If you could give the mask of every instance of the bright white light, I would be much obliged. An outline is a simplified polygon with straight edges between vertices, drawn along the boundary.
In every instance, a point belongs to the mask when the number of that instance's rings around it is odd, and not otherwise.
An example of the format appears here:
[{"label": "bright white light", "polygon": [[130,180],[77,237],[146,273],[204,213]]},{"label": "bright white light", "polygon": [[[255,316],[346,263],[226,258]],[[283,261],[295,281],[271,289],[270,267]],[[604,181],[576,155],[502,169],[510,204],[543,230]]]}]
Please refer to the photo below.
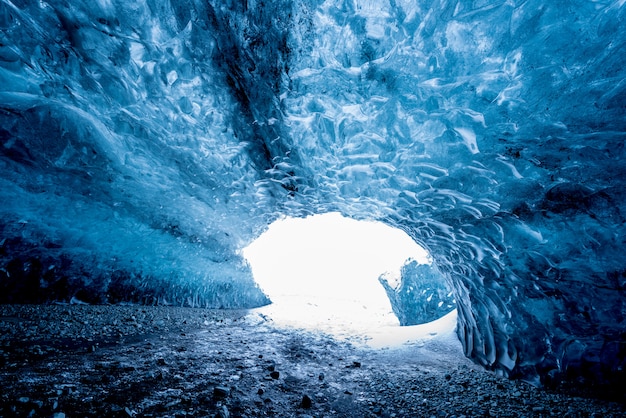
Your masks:
[{"label": "bright white light", "polygon": [[[338,212],[304,218],[286,218],[273,223],[268,230],[242,252],[251,265],[255,280],[272,301],[272,305],[262,308],[262,313],[270,317],[275,323],[320,330],[346,336],[360,335],[366,338],[382,338],[381,329],[400,328],[384,289],[378,281],[380,275],[386,272],[399,277],[400,269],[407,259],[412,258],[421,263],[430,263],[427,251],[417,244],[404,232],[381,223],[360,221],[344,218]],[[398,331],[406,334],[408,329]]]}]

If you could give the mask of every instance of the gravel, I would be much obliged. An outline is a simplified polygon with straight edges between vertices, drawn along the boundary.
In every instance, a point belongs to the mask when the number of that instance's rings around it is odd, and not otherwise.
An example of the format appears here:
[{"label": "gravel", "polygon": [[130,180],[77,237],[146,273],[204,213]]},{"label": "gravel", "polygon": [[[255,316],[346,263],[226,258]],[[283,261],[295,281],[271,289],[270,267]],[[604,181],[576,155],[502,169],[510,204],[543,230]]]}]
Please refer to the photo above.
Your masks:
[{"label": "gravel", "polygon": [[0,305],[0,417],[18,416],[45,417],[366,417],[626,417],[625,403],[563,392],[541,390],[520,381],[510,381],[483,370],[460,355],[459,347],[434,339],[394,349],[373,349],[310,331],[280,328],[253,312],[163,307],[65,305]]}]

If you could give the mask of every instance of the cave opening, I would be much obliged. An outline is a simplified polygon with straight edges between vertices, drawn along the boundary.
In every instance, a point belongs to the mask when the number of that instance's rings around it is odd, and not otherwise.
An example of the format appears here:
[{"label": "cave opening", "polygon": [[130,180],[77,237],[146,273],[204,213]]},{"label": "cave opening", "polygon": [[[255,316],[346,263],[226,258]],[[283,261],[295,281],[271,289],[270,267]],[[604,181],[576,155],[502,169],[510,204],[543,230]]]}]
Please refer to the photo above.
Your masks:
[{"label": "cave opening", "polygon": [[[326,332],[339,337],[361,338],[371,346],[391,346],[422,338],[453,333],[456,323],[456,311],[451,300],[439,301],[433,299],[433,275],[427,276],[430,281],[425,289],[415,289],[404,279],[410,267],[415,271],[415,267],[432,270],[432,260],[427,250],[420,246],[403,231],[380,222],[362,221],[347,218],[338,213],[326,213],[305,218],[282,218],[273,223],[263,234],[243,250],[243,254],[250,264],[255,280],[273,303],[259,310],[277,324]],[[402,314],[416,309],[401,305],[412,299],[408,304],[435,303],[437,308],[431,311],[427,321],[407,321]],[[446,286],[442,277],[438,276],[439,283],[434,286],[442,289]],[[449,310],[441,307],[444,302],[448,304]],[[409,289],[420,295],[408,294]]]}]

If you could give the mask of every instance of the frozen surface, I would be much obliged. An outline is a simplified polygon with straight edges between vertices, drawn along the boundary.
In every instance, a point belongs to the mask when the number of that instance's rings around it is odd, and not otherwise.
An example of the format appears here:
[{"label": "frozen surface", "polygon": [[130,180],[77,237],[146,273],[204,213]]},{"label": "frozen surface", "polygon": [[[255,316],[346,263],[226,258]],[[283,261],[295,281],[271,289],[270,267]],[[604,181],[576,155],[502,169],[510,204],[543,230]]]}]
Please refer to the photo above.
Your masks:
[{"label": "frozen surface", "polygon": [[390,274],[384,274],[379,277],[379,281],[385,290],[391,303],[392,309],[402,326],[424,324],[436,320],[452,311],[455,307],[454,297],[443,276],[433,264],[421,264],[411,258],[401,267],[399,279],[394,279]]},{"label": "frozen surface", "polygon": [[626,315],[625,200],[626,7],[623,0],[512,1],[283,1],[68,1],[0,0],[0,277],[2,301],[68,300],[158,303],[198,306],[258,306],[268,303],[239,252],[280,215],[298,216],[335,211],[356,219],[378,220],[402,229],[427,249],[454,293],[458,311],[458,333],[466,355],[486,368],[541,384],[567,379],[580,385],[624,380]]}]

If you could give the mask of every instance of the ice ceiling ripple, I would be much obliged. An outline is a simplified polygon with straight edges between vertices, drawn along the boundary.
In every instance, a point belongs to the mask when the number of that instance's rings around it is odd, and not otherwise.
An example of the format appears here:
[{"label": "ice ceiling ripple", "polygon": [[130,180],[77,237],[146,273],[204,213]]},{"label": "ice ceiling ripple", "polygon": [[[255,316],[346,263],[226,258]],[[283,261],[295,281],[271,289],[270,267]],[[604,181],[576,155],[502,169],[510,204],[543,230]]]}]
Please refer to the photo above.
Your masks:
[{"label": "ice ceiling ripple", "polygon": [[626,354],[624,228],[626,93],[624,2],[580,0],[550,4],[538,1],[285,1],[56,1],[46,2],[0,0],[1,240],[3,300],[47,301],[75,296],[92,301],[168,302],[196,306],[257,306],[266,302],[238,252],[278,216],[336,211],[358,219],[380,220],[404,230],[427,249],[454,291],[459,313],[458,333],[467,355],[487,368],[538,383],[569,379],[583,385],[623,380]]}]

